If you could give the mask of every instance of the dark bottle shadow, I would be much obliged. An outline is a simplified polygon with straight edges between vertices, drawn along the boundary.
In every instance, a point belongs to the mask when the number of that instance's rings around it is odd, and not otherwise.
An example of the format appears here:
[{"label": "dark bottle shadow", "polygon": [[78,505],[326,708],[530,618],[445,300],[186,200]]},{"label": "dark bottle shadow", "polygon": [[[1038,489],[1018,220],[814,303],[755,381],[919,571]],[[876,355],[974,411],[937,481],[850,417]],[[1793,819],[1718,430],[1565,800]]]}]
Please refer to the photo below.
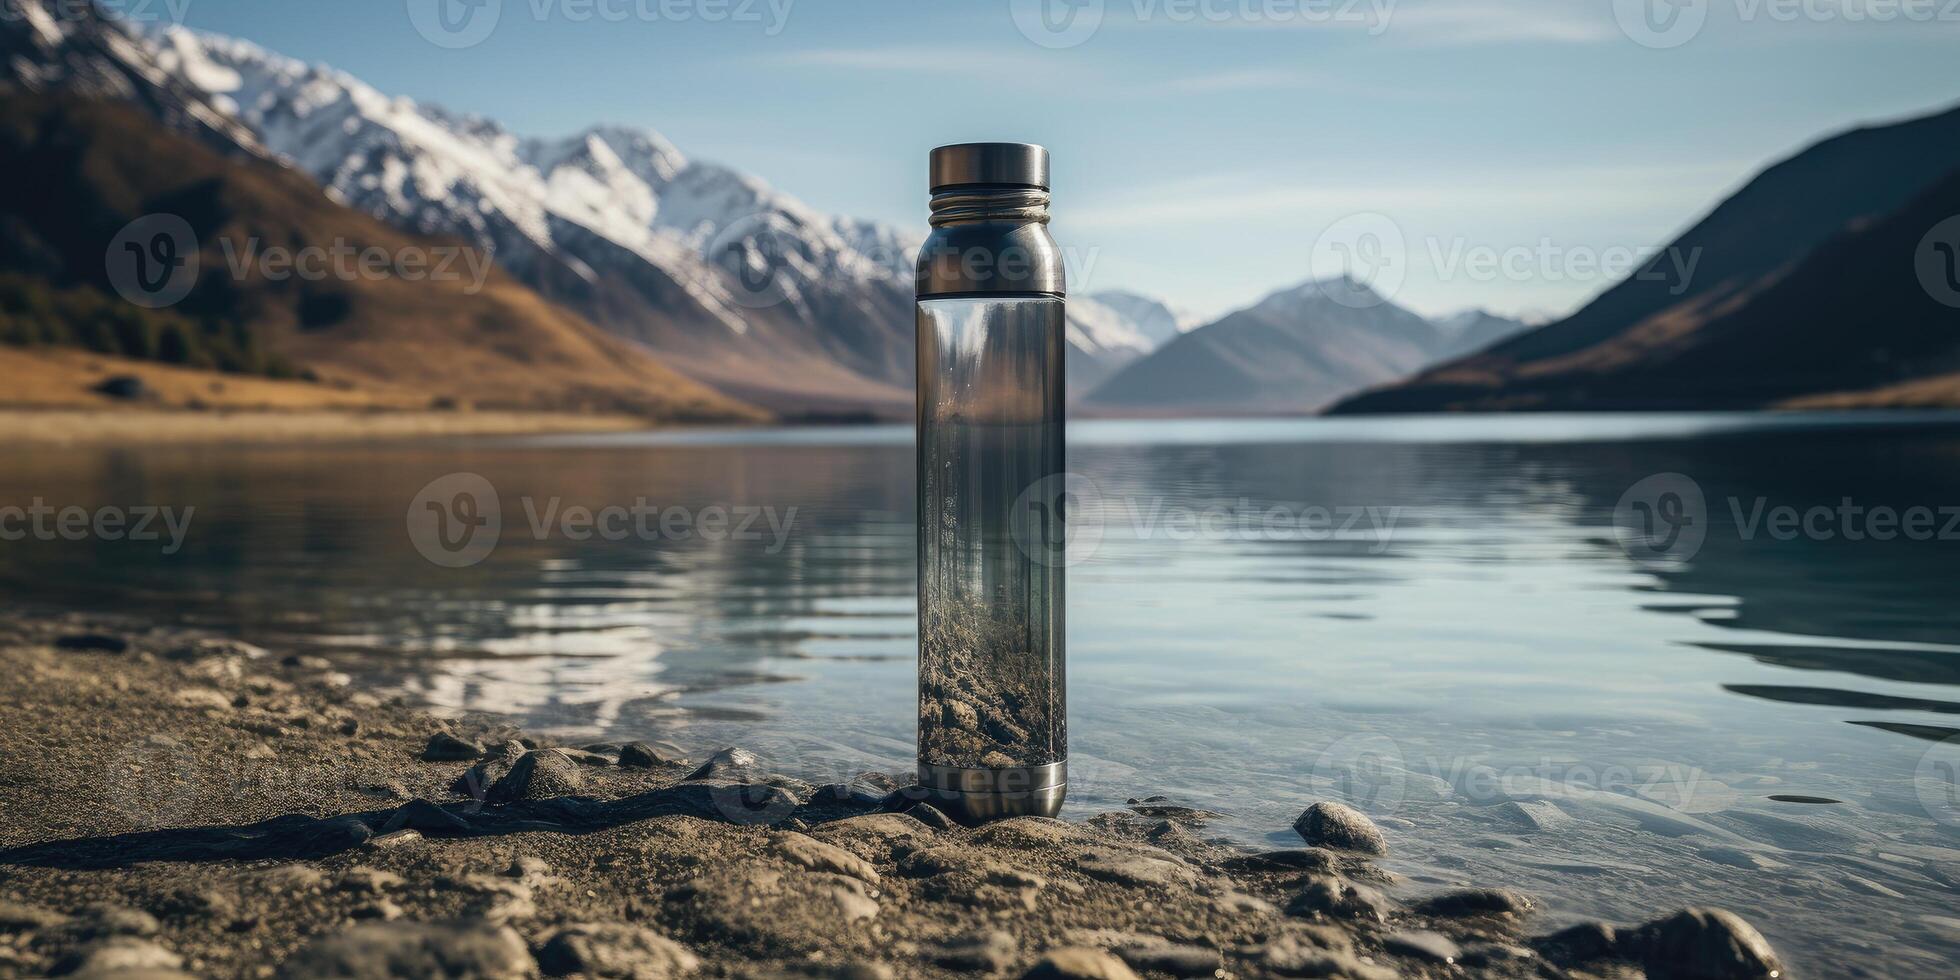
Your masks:
[{"label": "dark bottle shadow", "polygon": [[803,804],[783,790],[769,785],[689,782],[609,801],[574,796],[494,805],[472,801],[439,805],[421,799],[399,807],[320,818],[294,814],[243,825],[163,829],[36,843],[0,851],[0,864],[75,870],[105,870],[149,862],[193,862],[316,859],[360,847],[385,834],[411,829],[431,838],[466,839],[526,832],[589,833],[660,816],[683,815],[724,823],[774,824],[796,816],[814,824],[866,811],[847,802],[825,798]]}]

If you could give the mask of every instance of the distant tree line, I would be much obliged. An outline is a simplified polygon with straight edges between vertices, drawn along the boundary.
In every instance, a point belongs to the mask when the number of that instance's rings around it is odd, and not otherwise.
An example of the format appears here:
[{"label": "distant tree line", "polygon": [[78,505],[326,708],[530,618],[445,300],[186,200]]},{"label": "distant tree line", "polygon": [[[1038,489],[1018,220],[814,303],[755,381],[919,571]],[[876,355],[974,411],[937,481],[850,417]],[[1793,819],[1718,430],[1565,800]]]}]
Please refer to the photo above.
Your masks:
[{"label": "distant tree line", "polygon": [[195,368],[284,379],[312,379],[312,373],[266,350],[250,326],[234,321],[190,318],[174,311],[145,309],[108,296],[88,287],[57,288],[41,279],[16,273],[0,273],[0,342],[16,346],[43,345],[77,347],[104,354]]}]

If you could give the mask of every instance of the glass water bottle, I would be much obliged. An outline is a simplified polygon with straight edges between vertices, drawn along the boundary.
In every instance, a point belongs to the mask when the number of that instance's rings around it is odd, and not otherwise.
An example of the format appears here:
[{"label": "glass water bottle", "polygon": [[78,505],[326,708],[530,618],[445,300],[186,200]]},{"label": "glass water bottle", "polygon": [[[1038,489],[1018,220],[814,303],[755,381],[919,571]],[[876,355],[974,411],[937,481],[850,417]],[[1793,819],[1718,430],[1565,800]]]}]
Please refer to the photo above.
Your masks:
[{"label": "glass water bottle", "polygon": [[1049,166],[1047,150],[1030,144],[982,143],[940,147],[930,154],[932,232],[920,255],[917,283],[917,439],[919,579],[919,781],[932,803],[967,824],[1015,815],[1053,816],[1061,807],[1066,785],[1062,483],[1064,479],[1064,273],[1059,251],[1048,232]]}]

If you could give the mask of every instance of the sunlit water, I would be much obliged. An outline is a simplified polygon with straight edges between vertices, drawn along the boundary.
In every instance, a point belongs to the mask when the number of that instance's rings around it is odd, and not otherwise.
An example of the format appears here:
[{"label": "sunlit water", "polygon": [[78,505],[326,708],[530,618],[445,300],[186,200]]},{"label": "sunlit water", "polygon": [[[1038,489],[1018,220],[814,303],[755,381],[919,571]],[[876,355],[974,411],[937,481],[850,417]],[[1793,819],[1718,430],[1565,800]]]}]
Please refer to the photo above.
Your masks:
[{"label": "sunlit water", "polygon": [[[1077,818],[1153,793],[1221,813],[1209,832],[1255,845],[1297,842],[1287,825],[1313,799],[1345,797],[1385,821],[1410,892],[1461,882],[1515,886],[1547,899],[1546,927],[1581,915],[1631,921],[1693,903],[1724,905],[1756,920],[1805,975],[1944,975],[1960,945],[1960,836],[1950,736],[1960,703],[1960,420],[1802,416],[1615,416],[1480,419],[1076,424],[1070,431],[1071,468],[1088,479],[1069,568],[1070,808]],[[188,537],[174,556],[154,542],[22,541],[0,544],[0,578],[18,598],[196,622],[334,658],[364,683],[406,691],[444,711],[485,711],[565,736],[664,738],[696,753],[740,743],[812,782],[911,767],[915,724],[913,458],[908,428],[678,433],[335,448],[71,449],[0,453],[0,504],[196,506]],[[761,508],[747,535],[535,535],[533,518],[639,501],[660,509]],[[453,473],[477,473],[496,490],[502,526],[487,559],[459,569],[432,564],[414,546],[455,484],[428,484]],[[1868,517],[1842,518],[1845,497],[1862,510],[1929,508],[1931,532],[1874,541]],[[1622,546],[1648,512],[1692,530],[1661,555]],[[1838,514],[1792,536],[1771,534],[1770,517],[1778,506]],[[1706,510],[1676,510],[1681,479],[1635,484],[1661,472],[1686,476]]]}]

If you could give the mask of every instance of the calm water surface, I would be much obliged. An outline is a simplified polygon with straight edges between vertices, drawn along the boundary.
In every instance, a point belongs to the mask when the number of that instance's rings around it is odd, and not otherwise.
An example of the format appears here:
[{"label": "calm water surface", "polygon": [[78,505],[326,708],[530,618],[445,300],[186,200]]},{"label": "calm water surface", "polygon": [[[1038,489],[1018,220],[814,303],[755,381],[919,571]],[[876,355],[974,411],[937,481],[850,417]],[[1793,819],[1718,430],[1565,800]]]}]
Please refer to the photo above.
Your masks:
[{"label": "calm water surface", "polygon": [[[1151,793],[1222,813],[1210,831],[1255,845],[1293,840],[1287,824],[1311,800],[1345,797],[1385,821],[1411,893],[1459,882],[1516,886],[1548,899],[1548,923],[1584,916],[1632,920],[1699,901],[1742,911],[1809,975],[1944,975],[1960,947],[1960,811],[1954,803],[1960,640],[1960,420],[1777,416],[1622,416],[1482,419],[1081,424],[1071,427],[1070,467],[1085,478],[1069,573],[1070,813],[1078,818]],[[737,742],[816,782],[909,767],[913,758],[915,589],[911,431],[899,428],[566,437],[363,447],[30,450],[0,456],[0,503],[195,505],[190,535],[177,555],[137,542],[15,542],[0,549],[0,579],[17,597],[196,622],[332,657],[365,683],[408,692],[442,710],[487,712],[560,734],[665,739],[696,753]],[[420,491],[454,473],[479,474],[496,490],[502,527],[487,559],[459,569],[420,555],[407,529]],[[698,533],[618,540],[534,534],[531,515],[636,504],[657,508],[766,508],[745,541]],[[1904,516],[1928,507],[1927,534],[1876,541],[1873,508]],[[1829,511],[1793,533],[1771,533],[1779,507]]]}]

